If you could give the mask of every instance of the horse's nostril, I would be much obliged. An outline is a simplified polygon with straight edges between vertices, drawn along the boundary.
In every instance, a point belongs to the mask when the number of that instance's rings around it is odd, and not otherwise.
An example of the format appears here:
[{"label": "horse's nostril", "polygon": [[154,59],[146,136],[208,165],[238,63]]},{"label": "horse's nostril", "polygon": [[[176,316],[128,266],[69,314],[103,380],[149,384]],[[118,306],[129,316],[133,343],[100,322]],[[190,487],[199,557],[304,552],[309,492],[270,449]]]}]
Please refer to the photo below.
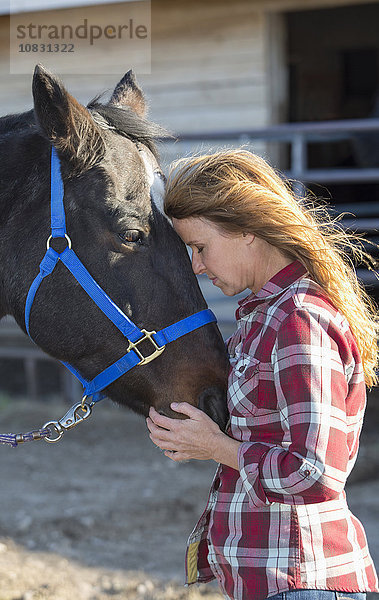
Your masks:
[{"label": "horse's nostril", "polygon": [[228,420],[228,413],[226,399],[226,391],[216,387],[212,387],[205,390],[199,395],[198,406],[203,411],[218,424],[221,430],[225,431]]}]

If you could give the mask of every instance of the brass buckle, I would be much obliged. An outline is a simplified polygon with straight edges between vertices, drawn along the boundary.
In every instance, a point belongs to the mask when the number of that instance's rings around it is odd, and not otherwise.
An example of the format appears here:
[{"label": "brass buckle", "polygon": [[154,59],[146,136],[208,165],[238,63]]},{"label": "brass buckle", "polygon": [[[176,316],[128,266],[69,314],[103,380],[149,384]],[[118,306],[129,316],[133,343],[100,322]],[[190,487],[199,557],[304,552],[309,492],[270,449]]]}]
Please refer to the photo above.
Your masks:
[{"label": "brass buckle", "polygon": [[[146,364],[150,362],[160,355],[164,350],[166,346],[158,346],[158,345],[153,338],[153,334],[156,334],[156,331],[148,331],[144,329],[140,329],[144,336],[135,342],[129,341],[129,344],[127,352],[130,352],[131,350],[135,351],[140,360],[137,366]],[[146,340],[149,340],[152,344],[155,350],[149,355],[145,358],[137,346]]]}]

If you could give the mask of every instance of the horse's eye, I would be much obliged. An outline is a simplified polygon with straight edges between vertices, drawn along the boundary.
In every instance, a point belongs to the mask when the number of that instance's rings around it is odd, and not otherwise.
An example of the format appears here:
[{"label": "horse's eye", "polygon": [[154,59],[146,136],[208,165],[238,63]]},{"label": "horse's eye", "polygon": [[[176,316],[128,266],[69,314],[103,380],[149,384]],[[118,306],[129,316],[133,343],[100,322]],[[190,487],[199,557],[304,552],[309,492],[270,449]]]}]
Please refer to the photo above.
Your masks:
[{"label": "horse's eye", "polygon": [[142,243],[143,237],[143,235],[141,231],[132,229],[133,230],[128,230],[125,232],[119,235],[120,238],[123,243]]}]

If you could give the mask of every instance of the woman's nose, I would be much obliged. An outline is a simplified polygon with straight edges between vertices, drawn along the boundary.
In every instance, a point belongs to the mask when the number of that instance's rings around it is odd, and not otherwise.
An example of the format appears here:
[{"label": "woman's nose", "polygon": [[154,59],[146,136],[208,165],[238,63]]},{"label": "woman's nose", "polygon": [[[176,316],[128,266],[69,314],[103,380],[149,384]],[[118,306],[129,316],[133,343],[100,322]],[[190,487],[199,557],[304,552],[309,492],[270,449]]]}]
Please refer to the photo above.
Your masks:
[{"label": "woman's nose", "polygon": [[202,273],[205,271],[205,267],[202,261],[198,252],[193,250],[192,255],[192,266],[193,272],[197,275]]}]

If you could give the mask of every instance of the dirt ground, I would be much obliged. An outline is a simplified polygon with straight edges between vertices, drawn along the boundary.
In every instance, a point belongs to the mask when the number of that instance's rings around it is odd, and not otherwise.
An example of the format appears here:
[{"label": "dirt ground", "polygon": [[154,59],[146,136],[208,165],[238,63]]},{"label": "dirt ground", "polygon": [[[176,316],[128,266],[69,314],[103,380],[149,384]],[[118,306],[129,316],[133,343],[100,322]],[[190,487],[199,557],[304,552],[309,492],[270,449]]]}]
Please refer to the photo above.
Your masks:
[{"label": "dirt ground", "polygon": [[[122,600],[221,600],[215,584],[183,588],[184,571],[183,562],[186,539],[205,505],[209,484],[215,468],[214,463],[193,461],[185,464],[177,464],[168,460],[149,440],[144,420],[130,412],[116,407],[106,400],[97,406],[89,420],[66,434],[62,442],[48,445],[44,442],[29,443],[16,449],[0,445],[0,600]],[[371,475],[379,473],[379,447],[376,431],[369,428],[348,494],[351,509],[365,524],[372,554],[379,567],[379,476],[374,480]],[[0,433],[24,431],[40,427],[45,421],[62,417],[68,407],[57,401],[46,403],[9,402],[6,398],[0,403]]]}]

